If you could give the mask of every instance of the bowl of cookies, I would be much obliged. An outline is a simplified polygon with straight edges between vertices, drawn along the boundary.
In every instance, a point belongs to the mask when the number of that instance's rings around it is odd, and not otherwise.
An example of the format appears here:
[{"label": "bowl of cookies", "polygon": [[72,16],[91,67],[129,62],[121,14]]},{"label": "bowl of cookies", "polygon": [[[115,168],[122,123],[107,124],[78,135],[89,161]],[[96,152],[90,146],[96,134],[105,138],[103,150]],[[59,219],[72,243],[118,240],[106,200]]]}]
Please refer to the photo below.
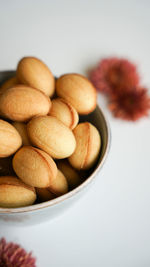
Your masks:
[{"label": "bowl of cookies", "polygon": [[81,196],[98,175],[107,157],[110,145],[110,129],[106,118],[101,109],[97,104],[97,94],[95,89],[91,82],[84,76],[76,73],[65,74],[55,78],[46,64],[39,59],[34,57],[24,57],[19,61],[16,71],[1,71],[0,74],[0,221],[23,225],[38,223],[51,219],[59,215],[81,197]]}]

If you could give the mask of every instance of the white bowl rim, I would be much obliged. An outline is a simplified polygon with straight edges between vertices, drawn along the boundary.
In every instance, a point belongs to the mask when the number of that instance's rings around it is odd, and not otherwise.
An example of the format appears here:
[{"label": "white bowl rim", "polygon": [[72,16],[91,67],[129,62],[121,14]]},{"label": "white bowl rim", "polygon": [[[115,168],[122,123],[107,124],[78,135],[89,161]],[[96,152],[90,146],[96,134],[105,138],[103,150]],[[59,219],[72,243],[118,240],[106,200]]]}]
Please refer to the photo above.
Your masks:
[{"label": "white bowl rim", "polygon": [[63,195],[52,200],[29,206],[17,208],[0,208],[0,215],[7,214],[25,213],[28,212],[35,211],[49,207],[53,206],[62,202],[70,198],[78,193],[92,182],[96,177],[98,173],[101,169],[102,168],[107,157],[110,149],[111,138],[111,134],[110,127],[107,117],[103,112],[98,103],[97,106],[102,115],[105,122],[107,133],[107,144],[105,152],[102,159],[90,176],[81,184],[74,189],[67,193]]}]

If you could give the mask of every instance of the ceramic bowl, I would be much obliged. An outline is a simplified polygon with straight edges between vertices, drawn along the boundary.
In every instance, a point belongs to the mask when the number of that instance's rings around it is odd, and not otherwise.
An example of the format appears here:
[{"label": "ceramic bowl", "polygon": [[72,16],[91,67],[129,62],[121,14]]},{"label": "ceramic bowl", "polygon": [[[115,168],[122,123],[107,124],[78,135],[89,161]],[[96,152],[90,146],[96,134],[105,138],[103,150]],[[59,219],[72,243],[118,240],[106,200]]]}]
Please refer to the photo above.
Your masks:
[{"label": "ceramic bowl", "polygon": [[[90,115],[82,116],[79,121],[88,121],[95,125],[99,131],[101,135],[102,141],[102,146],[100,154],[97,162],[93,169],[90,171],[89,175],[85,181],[80,185],[71,191],[62,196],[56,198],[52,200],[38,204],[34,204],[34,205],[21,208],[0,208],[0,224],[5,223],[24,226],[31,224],[35,224],[43,222],[47,220],[50,220],[54,218],[59,215],[69,207],[75,202],[79,200],[81,196],[85,193],[95,179],[100,178],[101,169],[103,165],[106,160],[110,146],[110,130],[109,125],[104,114],[99,106],[97,106],[94,112],[93,111]],[[0,83],[9,78],[13,76],[16,73],[13,71],[4,71],[0,73]]]}]

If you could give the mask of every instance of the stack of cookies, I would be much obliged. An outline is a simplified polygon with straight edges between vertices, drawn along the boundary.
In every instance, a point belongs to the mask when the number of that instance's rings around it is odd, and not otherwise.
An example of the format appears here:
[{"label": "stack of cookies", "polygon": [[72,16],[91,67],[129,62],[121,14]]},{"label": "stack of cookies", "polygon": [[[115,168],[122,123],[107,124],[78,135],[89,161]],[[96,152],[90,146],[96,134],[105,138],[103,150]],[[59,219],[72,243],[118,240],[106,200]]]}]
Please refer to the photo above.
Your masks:
[{"label": "stack of cookies", "polygon": [[99,156],[101,145],[101,139],[100,134],[94,125],[88,122],[84,122],[80,123],[80,115],[86,115],[94,111],[96,107],[96,91],[90,81],[83,76],[78,74],[66,74],[61,76],[56,80],[47,66],[39,59],[32,57],[26,57],[21,59],[17,66],[16,75],[3,83],[0,89],[0,190],[0,207],[13,208],[21,207],[34,204],[36,201],[41,202],[50,200],[64,194],[78,186],[83,180],[83,172],[92,168],[95,164]]}]

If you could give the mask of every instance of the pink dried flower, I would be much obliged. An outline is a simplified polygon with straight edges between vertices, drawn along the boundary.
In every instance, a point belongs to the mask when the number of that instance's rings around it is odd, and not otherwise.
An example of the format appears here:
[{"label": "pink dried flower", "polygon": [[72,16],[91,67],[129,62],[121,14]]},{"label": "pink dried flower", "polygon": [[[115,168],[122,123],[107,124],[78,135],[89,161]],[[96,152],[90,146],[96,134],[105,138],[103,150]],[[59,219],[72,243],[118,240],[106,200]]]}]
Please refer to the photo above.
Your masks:
[{"label": "pink dried flower", "polygon": [[0,267],[36,267],[35,262],[36,261],[35,258],[33,258],[31,253],[28,253],[22,248],[18,245],[10,242],[11,243],[6,243],[6,241],[3,237],[0,241]]},{"label": "pink dried flower", "polygon": [[147,89],[139,87],[135,87],[134,90],[129,91],[124,89],[119,95],[112,95],[110,98],[109,108],[112,112],[114,116],[122,119],[127,120],[135,121],[139,119],[144,116],[147,116],[150,108],[150,99],[147,93]]},{"label": "pink dried flower", "polygon": [[134,64],[127,60],[122,58],[113,57],[111,58],[107,58],[100,61],[98,65],[90,74],[90,79],[96,88],[101,92],[108,94],[113,92],[116,93],[120,91],[124,90],[124,88],[129,90],[138,85],[139,83],[139,76],[137,72],[136,67]]}]

